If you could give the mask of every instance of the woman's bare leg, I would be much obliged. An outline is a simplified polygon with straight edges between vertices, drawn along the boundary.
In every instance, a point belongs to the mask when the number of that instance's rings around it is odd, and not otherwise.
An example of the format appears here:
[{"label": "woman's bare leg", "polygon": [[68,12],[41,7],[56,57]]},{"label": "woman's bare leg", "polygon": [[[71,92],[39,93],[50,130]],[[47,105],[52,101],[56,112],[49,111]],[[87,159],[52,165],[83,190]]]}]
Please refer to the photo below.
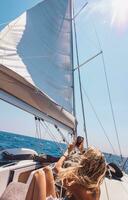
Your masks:
[{"label": "woman's bare leg", "polygon": [[37,171],[34,174],[31,182],[27,193],[26,198],[25,200],[46,200],[46,184],[45,173],[41,170]]},{"label": "woman's bare leg", "polygon": [[56,197],[55,186],[54,178],[53,175],[52,171],[50,167],[46,167],[43,169],[45,173],[46,183],[46,195],[47,197],[51,195],[54,197]]},{"label": "woman's bare leg", "polygon": [[45,173],[42,171],[37,171],[35,174],[34,179],[35,177],[35,184],[34,191],[33,200],[46,200],[46,182]]}]

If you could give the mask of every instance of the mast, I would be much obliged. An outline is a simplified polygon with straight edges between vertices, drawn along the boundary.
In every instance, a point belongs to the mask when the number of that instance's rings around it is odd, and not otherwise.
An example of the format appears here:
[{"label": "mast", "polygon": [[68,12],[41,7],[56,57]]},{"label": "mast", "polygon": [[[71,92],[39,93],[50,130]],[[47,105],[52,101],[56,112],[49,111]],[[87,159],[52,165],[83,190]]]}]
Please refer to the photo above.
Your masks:
[{"label": "mast", "polygon": [[74,6],[72,6],[73,8],[72,7],[73,12],[72,10],[73,14],[73,18],[72,19],[74,27],[74,35],[75,43],[76,53],[77,59],[78,73],[79,84],[80,92],[80,96],[82,109],[83,123],[85,135],[87,148],[88,146],[88,139],[86,125],[85,113],[84,109],[83,94],[82,90],[81,77],[80,67],[79,58],[78,45],[77,40],[76,25],[74,15],[75,17],[74,12]]},{"label": "mast", "polygon": [[[76,119],[76,109],[75,94],[75,90],[74,75],[74,58],[73,54],[74,56],[73,45],[73,22],[72,24],[73,18],[73,0],[70,0],[70,14],[71,28],[71,42],[72,56],[72,81],[73,95],[73,114],[75,117]],[[75,124],[75,137],[77,137],[77,121]]]}]

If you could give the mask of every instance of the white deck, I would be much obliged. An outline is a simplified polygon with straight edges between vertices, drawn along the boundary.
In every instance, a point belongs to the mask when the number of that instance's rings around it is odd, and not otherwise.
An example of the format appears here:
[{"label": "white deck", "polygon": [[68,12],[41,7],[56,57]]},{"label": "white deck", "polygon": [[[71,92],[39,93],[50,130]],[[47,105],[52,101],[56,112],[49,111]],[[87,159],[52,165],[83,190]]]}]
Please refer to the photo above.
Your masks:
[{"label": "white deck", "polygon": [[120,180],[122,181],[111,179],[105,178],[105,179],[102,185],[101,186],[101,195],[100,200],[128,200],[128,175],[124,174],[124,177]]},{"label": "white deck", "polygon": [[30,170],[34,170],[36,167],[36,162],[34,162],[31,160],[25,160],[17,162],[17,164],[13,165],[13,164],[9,166],[6,165],[6,167],[4,166],[5,167],[1,166],[0,169],[0,197],[6,188],[8,183],[8,182],[11,170],[12,171],[14,171],[13,180],[14,181],[18,181],[19,174],[23,172],[29,171]]}]

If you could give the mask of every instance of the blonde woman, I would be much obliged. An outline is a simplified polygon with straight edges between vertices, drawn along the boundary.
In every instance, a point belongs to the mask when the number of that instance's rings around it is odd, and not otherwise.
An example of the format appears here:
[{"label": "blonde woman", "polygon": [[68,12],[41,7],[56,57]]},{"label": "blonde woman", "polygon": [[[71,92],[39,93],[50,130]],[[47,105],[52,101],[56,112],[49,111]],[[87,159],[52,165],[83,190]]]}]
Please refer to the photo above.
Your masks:
[{"label": "blonde woman", "polygon": [[[25,200],[99,200],[100,196],[100,184],[102,183],[106,170],[106,166],[105,162],[104,157],[100,151],[94,148],[89,148],[86,152],[81,158],[81,159],[80,163],[72,167],[68,167],[64,169],[61,167],[65,159],[66,159],[67,153],[64,154],[56,164],[55,168],[58,173],[58,176],[62,182],[62,185],[65,187],[66,191],[66,195],[62,198],[57,197],[55,189],[55,183],[52,171],[50,167],[47,167],[42,170],[39,170],[35,175],[32,183],[31,184],[33,187],[30,186]],[[10,200],[5,198],[3,199],[0,200]]]},{"label": "blonde woman", "polygon": [[68,199],[75,200],[99,200],[100,196],[100,185],[102,182],[104,178],[106,171],[106,167],[105,160],[103,155],[98,149],[91,147],[82,155],[81,156],[81,161],[77,165],[65,168],[64,170],[62,167],[63,163],[66,159],[67,155],[67,151],[56,164],[55,168],[58,173],[59,178],[62,180],[63,184],[67,191],[66,192]]}]

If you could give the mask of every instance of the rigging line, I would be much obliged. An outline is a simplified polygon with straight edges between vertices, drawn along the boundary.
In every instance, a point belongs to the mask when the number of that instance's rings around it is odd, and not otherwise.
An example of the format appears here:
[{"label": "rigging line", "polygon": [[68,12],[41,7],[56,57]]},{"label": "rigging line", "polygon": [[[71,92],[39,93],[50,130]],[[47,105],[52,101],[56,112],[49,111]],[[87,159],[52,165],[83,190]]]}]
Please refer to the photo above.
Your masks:
[{"label": "rigging line", "polygon": [[56,138],[52,133],[48,126],[47,125],[43,120],[41,123],[40,121],[41,124],[48,133],[49,133],[50,137],[52,137],[54,144],[58,147],[61,152],[62,154],[63,152],[63,151],[60,144],[58,144],[60,143],[55,141],[56,139]]},{"label": "rigging line", "polygon": [[53,140],[54,144],[60,149],[61,152],[61,150],[58,144],[56,143],[55,139],[56,139],[47,129],[46,124],[41,123],[41,124],[44,129],[49,135]]},{"label": "rigging line", "polygon": [[[44,128],[45,127],[45,130],[47,130],[48,133],[50,133],[51,136],[52,136],[53,139],[56,140],[57,138],[52,134],[51,130],[49,128],[46,123],[43,121],[43,125],[42,122],[40,122]],[[56,141],[54,141],[56,143]],[[43,126],[44,123],[44,126]]]},{"label": "rigging line", "polygon": [[119,149],[120,157],[121,157],[121,161],[123,161],[122,150],[121,152],[121,147],[119,139],[119,134],[117,128],[115,117],[113,106],[111,96],[109,85],[108,79],[107,75],[105,62],[103,53],[102,56],[103,65],[105,76],[107,87],[109,99],[111,110],[113,121],[116,135]]},{"label": "rigging line", "polygon": [[56,141],[55,142],[55,143],[58,147],[60,149],[61,153],[63,153],[63,149],[60,144],[60,142],[54,135],[51,131],[49,127],[48,127],[46,123],[45,124],[46,126],[49,131],[49,134],[50,132],[53,137],[53,139],[54,137]]},{"label": "rigging line", "polygon": [[[40,122],[40,118],[38,118],[38,138],[40,141],[41,137],[41,131]],[[40,145],[40,142],[39,143]]]},{"label": "rigging line", "polygon": [[78,12],[73,16],[73,21],[81,12],[88,4],[88,2],[86,2]]},{"label": "rigging line", "polygon": [[38,119],[35,115],[35,124],[36,128],[35,137],[39,138],[38,133],[38,123],[37,125],[38,121],[37,122]]},{"label": "rigging line", "polygon": [[39,127],[39,139],[41,139],[41,128],[40,123],[40,119],[38,117]]},{"label": "rigging line", "polygon": [[[92,45],[94,45],[97,48],[97,44],[92,40],[92,38],[90,38],[86,35],[87,39],[90,40],[91,43],[92,43]],[[83,6],[85,8],[88,5],[88,2],[85,3],[85,5]],[[72,20],[74,20],[75,19],[75,17],[74,18],[72,17]],[[82,10],[80,11],[81,12]],[[82,8],[81,8],[82,9]],[[79,13],[78,14],[79,14]],[[77,14],[76,14],[77,15]],[[77,16],[76,16],[77,17]],[[87,33],[86,33],[87,34]]]},{"label": "rigging line", "polygon": [[84,93],[86,97],[87,98],[90,105],[95,115],[95,116],[101,127],[105,136],[107,139],[111,147],[114,154],[116,154],[116,152],[107,134],[104,128],[102,123],[101,122],[101,121],[98,116],[94,107],[90,99],[85,90],[83,86],[82,86]]},{"label": "rigging line", "polygon": [[128,160],[128,157],[127,157],[122,166],[122,170],[125,170],[125,166]]},{"label": "rigging line", "polygon": [[99,48],[99,52],[101,50],[102,51],[100,40],[95,26],[93,18],[91,18],[92,26],[94,29],[94,30],[97,40]]},{"label": "rigging line", "polygon": [[[100,51],[100,52],[90,58],[81,64],[80,63],[79,68],[83,66],[84,65],[85,65],[89,62],[96,58],[98,56],[102,54],[103,52],[104,51]],[[74,71],[78,69],[78,67],[77,67],[73,69],[75,70]]]},{"label": "rigging line", "polygon": [[40,143],[40,138],[41,140],[40,135],[40,130],[39,125],[40,127],[39,122],[39,118],[35,116],[35,118],[36,130],[35,137],[39,140],[37,141],[39,146],[41,146]]},{"label": "rigging line", "polygon": [[57,125],[54,125],[56,129],[61,136],[63,141],[67,143],[68,145],[69,143],[66,139],[64,135],[58,127]]},{"label": "rigging line", "polygon": [[[79,84],[80,90],[81,104],[82,108],[83,120],[84,129],[86,141],[87,149],[88,147],[88,139],[86,125],[86,124],[85,120],[86,122],[85,117],[84,107],[83,98],[82,90],[81,79],[81,75],[79,67],[80,66],[79,61],[79,56],[78,49],[77,38],[76,27],[75,18],[73,21],[74,29],[75,39],[74,37],[75,41],[76,55],[77,59],[78,73]],[[74,15],[74,5],[73,7],[73,17]]]},{"label": "rigging line", "polygon": [[[103,67],[105,76],[106,82],[108,93],[108,94],[110,105],[112,116],[113,121],[116,135],[118,145],[120,156],[122,162],[123,160],[123,158],[122,154],[121,147],[119,139],[119,135],[116,124],[115,116],[112,102],[110,90],[108,79],[107,74],[105,62],[104,55],[103,52],[101,56],[102,56]],[[97,39],[99,46],[99,48],[102,52],[101,44],[97,33],[96,28],[94,24],[93,22],[93,24],[94,28]]]}]

